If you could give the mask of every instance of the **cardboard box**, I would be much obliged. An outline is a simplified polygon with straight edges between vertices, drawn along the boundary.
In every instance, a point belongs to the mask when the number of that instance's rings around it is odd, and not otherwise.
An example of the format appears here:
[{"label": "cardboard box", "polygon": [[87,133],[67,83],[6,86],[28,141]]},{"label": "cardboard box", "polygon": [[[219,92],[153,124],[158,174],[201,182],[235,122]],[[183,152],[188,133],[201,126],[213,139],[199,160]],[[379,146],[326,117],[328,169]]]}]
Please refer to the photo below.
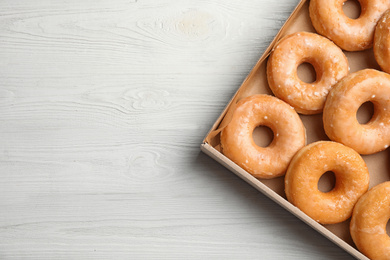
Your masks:
[{"label": "cardboard box", "polygon": [[[284,177],[269,180],[257,179],[238,166],[222,154],[219,140],[221,129],[227,125],[237,102],[241,99],[256,94],[273,94],[268,86],[266,72],[266,67],[267,59],[270,53],[280,39],[285,36],[295,32],[302,31],[315,32],[310,20],[309,13],[309,0],[302,0],[298,5],[242,84],[218,119],[214,124],[201,145],[201,150],[210,156],[247,182],[316,230],[358,259],[369,259],[356,249],[349,232],[349,223],[350,219],[342,223],[330,225],[323,225],[316,222],[296,207],[287,201],[284,191]],[[370,172],[370,188],[382,182],[390,180],[389,175],[389,151],[386,150],[376,154],[363,156]],[[350,72],[354,72],[366,68],[380,69],[374,58],[373,49],[360,52],[344,52],[348,59],[350,67]],[[324,132],[322,122],[322,114],[308,116],[300,115],[300,116],[306,128],[308,144],[320,140],[329,140]],[[372,107],[368,106],[362,106],[357,115],[360,120],[369,119],[372,114]],[[356,8],[352,6],[348,6],[345,12],[352,14],[356,12]],[[259,133],[254,132],[254,139],[268,138]],[[311,72],[307,70],[302,72],[301,77],[310,77]]]}]

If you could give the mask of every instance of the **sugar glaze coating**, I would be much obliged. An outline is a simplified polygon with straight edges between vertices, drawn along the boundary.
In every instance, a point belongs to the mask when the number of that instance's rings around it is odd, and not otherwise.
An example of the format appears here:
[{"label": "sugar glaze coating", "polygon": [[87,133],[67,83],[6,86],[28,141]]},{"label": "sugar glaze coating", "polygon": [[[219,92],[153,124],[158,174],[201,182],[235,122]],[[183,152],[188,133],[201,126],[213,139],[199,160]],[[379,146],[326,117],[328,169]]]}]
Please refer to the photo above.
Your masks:
[{"label": "sugar glaze coating", "polygon": [[[348,74],[349,70],[348,61],[342,50],[329,40],[317,34],[306,32],[298,32],[287,36],[280,41],[272,52],[267,64],[267,76],[269,85],[275,96],[285,101],[295,108],[298,113],[305,114],[317,114],[322,112],[326,97],[332,86],[339,80]],[[303,63],[309,63],[314,67],[316,74],[316,80],[311,83],[303,82],[298,76],[297,72],[298,66]]]},{"label": "sugar glaze coating", "polygon": [[378,21],[385,11],[390,8],[390,0],[358,0],[361,7],[361,15],[356,19],[351,19],[343,12],[343,5],[348,0],[311,0],[309,8],[310,16],[313,26],[318,33],[328,38],[344,50],[349,51],[361,51],[372,47],[375,27]]},{"label": "sugar glaze coating", "polygon": [[[357,201],[367,190],[369,186],[369,174],[367,166],[361,156],[354,150],[339,143],[328,141],[319,141],[303,147],[293,158],[288,168],[285,178],[285,190],[287,198],[292,204],[296,206],[313,219],[322,224],[334,224],[344,221],[350,217],[354,206]],[[321,192],[318,188],[318,183],[321,176],[328,171],[334,172],[336,179],[335,187],[330,192]]]},{"label": "sugar glaze coating", "polygon": [[[372,69],[365,69],[348,75],[336,84],[329,93],[324,107],[323,116],[323,121],[325,132],[330,139],[344,144],[354,149],[361,154],[372,154],[386,149],[390,144],[390,75],[386,73]],[[357,112],[361,105],[366,102],[372,102],[374,105],[374,113],[370,121],[365,124],[360,124],[356,117]]]},{"label": "sugar glaze coating", "polygon": [[[221,131],[221,144],[223,153],[234,162],[257,178],[263,178],[268,179],[284,175],[288,165],[294,154],[306,144],[306,132],[303,124],[300,118],[294,109],[286,103],[270,95],[259,94],[245,98],[239,101],[229,124]],[[253,138],[253,130],[259,126],[267,126],[273,131],[274,137],[270,145],[266,147],[261,147],[256,145]]]},{"label": "sugar glaze coating", "polygon": [[390,182],[384,182],[374,187],[361,197],[354,208],[350,225],[350,233],[355,244],[360,251],[372,260],[386,260],[390,259],[390,238],[386,231],[386,225],[390,218]]},{"label": "sugar glaze coating", "polygon": [[375,58],[382,70],[390,74],[390,10],[387,10],[381,18],[378,23],[375,30],[374,41],[374,45],[373,47]]}]

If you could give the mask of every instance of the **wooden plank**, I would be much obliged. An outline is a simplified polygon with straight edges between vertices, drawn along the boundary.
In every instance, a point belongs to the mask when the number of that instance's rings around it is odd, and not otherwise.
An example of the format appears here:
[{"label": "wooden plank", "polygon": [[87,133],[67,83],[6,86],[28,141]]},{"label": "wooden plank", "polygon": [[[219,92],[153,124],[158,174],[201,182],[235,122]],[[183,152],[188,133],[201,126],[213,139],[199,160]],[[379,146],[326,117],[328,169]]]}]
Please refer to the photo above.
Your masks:
[{"label": "wooden plank", "polygon": [[205,1],[144,0],[84,1],[68,0],[52,1],[2,0],[0,6],[0,259],[238,259],[258,258],[267,259],[349,259],[348,255],[267,198],[199,151],[199,145],[207,131],[298,2],[290,1],[253,0],[249,1],[225,0]]}]

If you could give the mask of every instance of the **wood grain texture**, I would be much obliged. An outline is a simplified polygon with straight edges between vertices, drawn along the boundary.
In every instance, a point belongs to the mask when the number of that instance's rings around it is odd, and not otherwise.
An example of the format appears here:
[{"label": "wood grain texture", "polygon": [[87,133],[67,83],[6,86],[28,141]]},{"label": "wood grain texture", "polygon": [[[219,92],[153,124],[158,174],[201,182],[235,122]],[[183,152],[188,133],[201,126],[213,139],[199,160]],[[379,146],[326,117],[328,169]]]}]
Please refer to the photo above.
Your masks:
[{"label": "wood grain texture", "polygon": [[199,146],[204,136],[226,104],[296,5],[298,0],[253,0],[249,1],[227,0],[158,0],[98,0],[20,1],[2,0],[0,6],[0,259],[280,259],[350,259],[350,256],[205,155],[200,153]]}]

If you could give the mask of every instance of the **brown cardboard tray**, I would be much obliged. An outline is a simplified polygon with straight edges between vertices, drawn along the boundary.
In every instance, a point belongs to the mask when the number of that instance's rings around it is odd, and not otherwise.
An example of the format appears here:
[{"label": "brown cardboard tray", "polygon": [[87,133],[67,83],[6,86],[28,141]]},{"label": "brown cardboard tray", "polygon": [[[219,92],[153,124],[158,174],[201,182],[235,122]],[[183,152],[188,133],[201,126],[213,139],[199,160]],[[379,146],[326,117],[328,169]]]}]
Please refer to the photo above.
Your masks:
[{"label": "brown cardboard tray", "polygon": [[[286,209],[294,215],[322,234],[356,258],[359,259],[369,259],[358,251],[354,245],[349,232],[349,220],[338,224],[328,225],[323,225],[316,222],[296,207],[287,201],[284,191],[284,177],[269,180],[261,179],[257,179],[234,163],[222,154],[220,146],[220,132],[228,123],[235,108],[235,104],[243,98],[260,93],[273,95],[268,86],[266,72],[266,65],[268,56],[281,38],[295,32],[301,31],[316,32],[312,26],[309,15],[309,0],[302,0],[282,27],[274,39],[249,74],[206,136],[201,145],[201,150],[220,163],[229,169],[248,183]],[[390,180],[389,175],[390,170],[389,159],[389,149],[372,155],[364,155],[363,157],[369,169],[370,175],[370,188],[382,182]],[[351,73],[362,69],[369,68],[380,69],[374,58],[373,49],[359,52],[344,52],[348,59]],[[302,114],[300,116],[306,128],[307,138],[307,144],[320,140],[329,140],[323,129],[322,120],[322,114],[307,116]],[[372,108],[368,107],[364,107],[358,110],[358,118],[367,118],[372,112]],[[262,133],[258,133],[254,132],[254,139],[269,138]],[[312,72],[303,70],[301,77],[309,77]],[[354,13],[353,7],[349,10],[345,8],[345,12]]]}]

